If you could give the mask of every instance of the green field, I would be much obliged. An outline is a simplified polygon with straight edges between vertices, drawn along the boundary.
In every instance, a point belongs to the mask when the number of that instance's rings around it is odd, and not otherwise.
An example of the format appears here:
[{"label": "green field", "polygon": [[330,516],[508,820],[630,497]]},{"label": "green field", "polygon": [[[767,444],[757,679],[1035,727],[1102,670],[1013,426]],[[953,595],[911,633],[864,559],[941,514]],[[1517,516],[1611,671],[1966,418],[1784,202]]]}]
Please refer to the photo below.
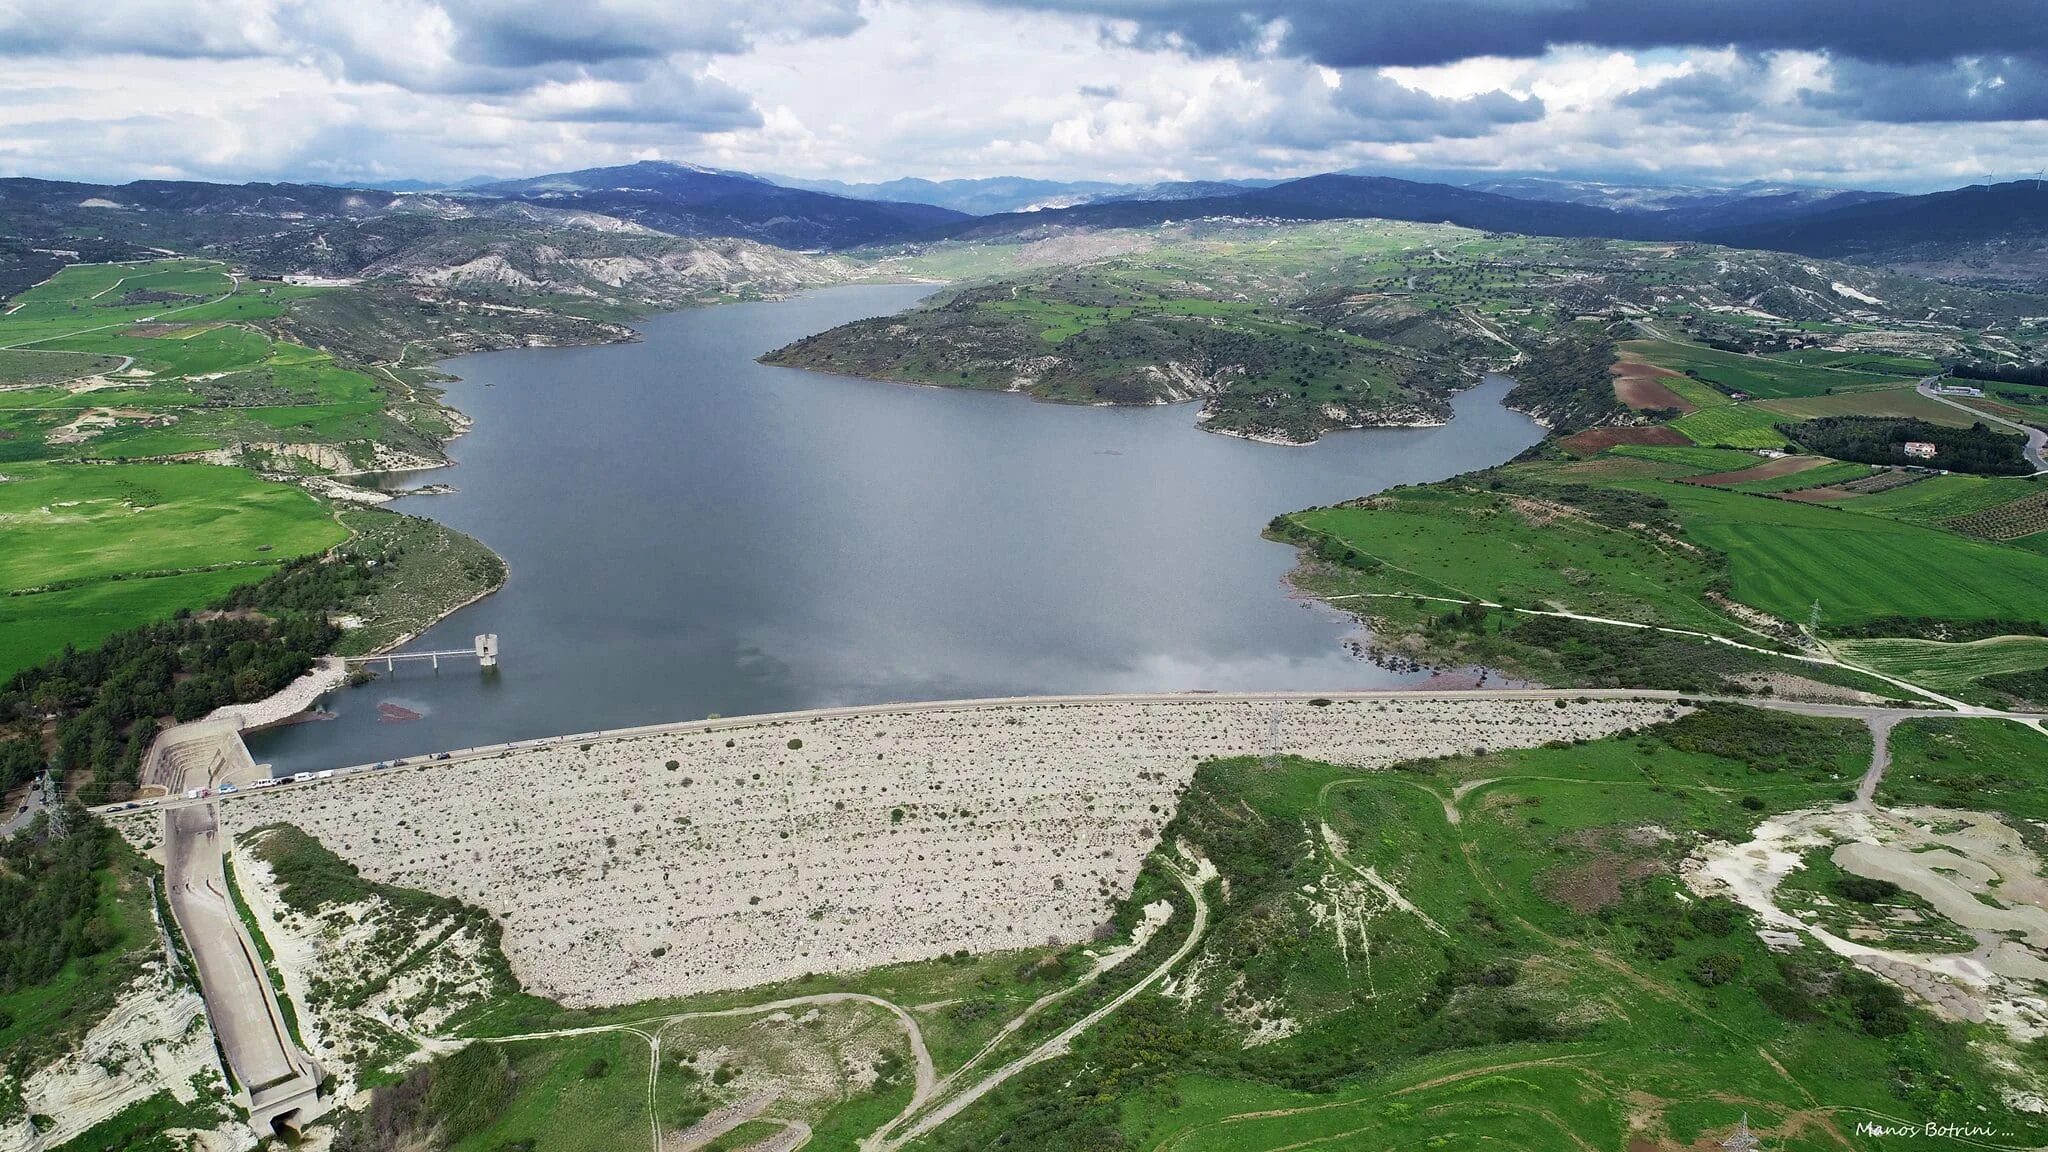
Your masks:
[{"label": "green field", "polygon": [[261,564],[148,578],[108,578],[54,591],[0,595],[0,680],[71,646],[85,651],[117,632],[188,609],[212,603],[236,587],[255,582],[275,569]]},{"label": "green field", "polygon": [[1789,441],[1775,426],[1787,420],[1781,415],[1747,403],[1704,408],[1673,421],[1670,426],[1698,445],[1744,449],[1777,449],[1786,447]]},{"label": "green field", "polygon": [[1665,376],[1658,379],[1660,383],[1699,409],[1704,409],[1725,406],[1733,403],[1727,394],[1699,380],[1683,376]]},{"label": "green field", "polygon": [[[2042,555],[1895,520],[1847,514],[1834,509],[1649,478],[1617,478],[1588,490],[1583,467],[1539,464],[1499,470],[1501,491],[1467,488],[1459,481],[1398,491],[1353,506],[1314,510],[1290,516],[1291,521],[1356,553],[1375,590],[1555,607],[1600,616],[1721,632],[1736,631],[1730,621],[1705,603],[1705,592],[1724,571],[1732,598],[1787,620],[1803,621],[1818,600],[1824,627],[1845,627],[1902,614],[1959,620],[2042,617],[2048,568]],[[1627,525],[1669,518],[1701,552],[1679,548]],[[1555,502],[1566,508],[1514,504],[1516,490]],[[1684,460],[1666,450],[1636,449],[1639,458]]]},{"label": "green field", "polygon": [[259,579],[278,562],[331,547],[348,535],[315,500],[299,489],[266,482],[241,469],[192,464],[67,465],[38,463],[8,465],[0,492],[0,620],[0,673],[36,664],[69,644],[85,647],[116,631],[211,602],[230,588]]},{"label": "green field", "polygon": [[[236,285],[217,261],[175,259],[128,265],[70,265],[50,280],[14,297],[11,311],[0,317],[0,349],[20,348],[87,332],[101,332],[150,320],[187,321],[201,308],[229,295]],[[174,294],[180,299],[145,301],[130,300],[131,292]]]},{"label": "green field", "polygon": [[[297,488],[264,481],[243,468],[141,462],[245,444],[244,464],[290,472],[318,471],[310,462],[259,449],[273,443],[327,443],[352,462],[369,461],[378,442],[432,455],[438,422],[397,420],[387,386],[325,353],[274,337],[260,325],[281,316],[289,301],[317,296],[320,290],[234,282],[217,262],[174,259],[127,265],[74,265],[13,299],[18,308],[0,318],[0,593],[40,590],[0,600],[0,674],[29,666],[69,645],[90,646],[111,633],[213,601],[238,584],[256,581],[283,560],[330,547],[347,535],[319,503]],[[63,380],[119,367],[127,357],[133,364],[112,377],[123,386],[72,392]],[[67,466],[66,461],[123,462],[117,466]]]},{"label": "green field", "polygon": [[1843,658],[1855,664],[1909,680],[1975,702],[1987,702],[1973,687],[1984,676],[2048,668],[2048,637],[2015,636],[1960,643],[1907,639],[1838,640],[1833,646]]},{"label": "green field", "polygon": [[1743,392],[1754,398],[1797,397],[1892,386],[1898,383],[1897,376],[1840,370],[1720,351],[1699,345],[1655,340],[1628,341],[1624,346],[1650,362],[1706,380],[1726,390]]},{"label": "green field", "polygon": [[1797,397],[1759,401],[1758,409],[1778,414],[1781,423],[1791,423],[1824,417],[1859,415],[1916,419],[1943,426],[1968,427],[1974,422],[1969,415],[1950,406],[1922,396],[1910,386],[1842,392],[1831,395]]},{"label": "green field", "polygon": [[1939,371],[1940,367],[1935,361],[1921,357],[1871,352],[1841,352],[1816,349],[1805,349],[1771,354],[1768,358],[1801,365],[1845,369],[1859,372],[1921,378]]},{"label": "green field", "polygon": [[2038,590],[2048,586],[2048,557],[1916,525],[1853,515],[1828,508],[1682,485],[1657,483],[1654,490],[1672,505],[1692,541],[1728,556],[1733,597],[1785,619],[1804,620],[1815,600],[1821,604],[1823,628],[1846,626],[1902,614],[1963,621],[1998,616],[2019,620],[2048,617],[2048,604]]},{"label": "green field", "polygon": [[[1655,475],[1671,478],[1742,470],[1763,463],[1762,459],[1752,452],[1717,448],[1670,446],[1642,446],[1624,445],[1611,450],[1608,455],[1614,458],[1649,462],[1656,467],[1651,470]],[[1560,470],[1559,475],[1580,475],[1585,469]]]},{"label": "green field", "polygon": [[192,464],[141,464],[94,466],[40,464],[10,467],[8,481],[0,486],[0,525],[4,525],[9,547],[0,553],[0,592],[100,580],[126,574],[172,572],[207,567],[266,564],[327,548],[347,535],[304,491],[265,482],[242,470]]}]

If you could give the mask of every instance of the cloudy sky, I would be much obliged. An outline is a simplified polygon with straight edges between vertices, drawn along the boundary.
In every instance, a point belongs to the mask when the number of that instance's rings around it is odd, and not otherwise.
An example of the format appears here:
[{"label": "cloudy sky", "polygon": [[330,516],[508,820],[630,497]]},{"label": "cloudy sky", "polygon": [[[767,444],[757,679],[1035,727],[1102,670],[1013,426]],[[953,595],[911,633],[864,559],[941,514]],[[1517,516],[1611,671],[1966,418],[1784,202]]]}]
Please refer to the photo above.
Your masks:
[{"label": "cloudy sky", "polygon": [[0,174],[115,181],[139,178],[379,180],[525,174],[651,158],[848,181],[1005,175],[1112,180],[1287,176],[1337,169],[1551,173],[1726,183],[1764,179],[1914,190],[2034,174],[2048,159],[2048,0],[669,0],[0,0]]}]

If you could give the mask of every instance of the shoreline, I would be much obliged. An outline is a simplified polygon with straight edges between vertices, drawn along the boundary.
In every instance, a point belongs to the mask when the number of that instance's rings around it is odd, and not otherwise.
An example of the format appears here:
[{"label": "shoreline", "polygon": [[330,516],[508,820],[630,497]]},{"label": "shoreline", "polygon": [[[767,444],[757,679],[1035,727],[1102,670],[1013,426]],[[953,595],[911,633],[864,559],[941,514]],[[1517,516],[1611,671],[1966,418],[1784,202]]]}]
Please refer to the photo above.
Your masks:
[{"label": "shoreline", "polygon": [[[949,392],[1020,396],[1032,402],[1083,408],[1132,409],[1167,408],[1188,404],[1205,405],[1194,421],[1196,430],[1277,447],[1297,448],[1312,447],[1329,436],[1346,432],[1448,427],[1455,418],[1435,420],[1336,425],[1320,430],[1314,439],[1302,441],[1288,440],[1267,434],[1208,426],[1206,407],[1208,397],[1191,396],[1180,399],[1163,399],[1143,404],[1073,400],[1042,396],[1020,388],[981,388],[913,379],[887,374],[871,374],[768,360],[773,351],[754,358],[756,363],[766,366],[841,378]],[[1512,376],[1486,369],[1477,381],[1448,395],[1445,402],[1484,385],[1488,376],[1499,376],[1514,383]],[[1540,417],[1507,404],[1503,398],[1502,407],[1529,417],[1547,430],[1551,426]]]}]

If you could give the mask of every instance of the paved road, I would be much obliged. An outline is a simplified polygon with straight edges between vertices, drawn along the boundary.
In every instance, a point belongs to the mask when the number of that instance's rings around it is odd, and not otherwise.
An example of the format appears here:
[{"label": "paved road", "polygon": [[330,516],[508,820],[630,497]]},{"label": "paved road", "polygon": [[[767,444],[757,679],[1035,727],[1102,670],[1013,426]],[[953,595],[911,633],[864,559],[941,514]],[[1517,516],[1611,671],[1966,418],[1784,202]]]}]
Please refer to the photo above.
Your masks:
[{"label": "paved road", "polygon": [[166,885],[172,910],[197,964],[203,995],[215,1032],[239,1082],[246,1088],[264,1089],[304,1074],[304,1067],[284,1028],[269,981],[227,894],[214,804],[201,802],[166,813]]},{"label": "paved road", "polygon": [[2023,454],[2038,472],[2048,472],[2048,431],[1989,413],[1934,392],[1934,386],[1942,378],[1937,376],[1922,379],[1916,389],[1922,396],[1965,412],[1973,417],[2020,431],[2028,438]]},{"label": "paved road", "polygon": [[47,773],[39,779],[39,786],[33,785],[24,793],[24,804],[8,814],[4,822],[0,822],[0,839],[5,839],[26,828],[36,816],[49,808],[48,799],[53,789],[53,785]]}]

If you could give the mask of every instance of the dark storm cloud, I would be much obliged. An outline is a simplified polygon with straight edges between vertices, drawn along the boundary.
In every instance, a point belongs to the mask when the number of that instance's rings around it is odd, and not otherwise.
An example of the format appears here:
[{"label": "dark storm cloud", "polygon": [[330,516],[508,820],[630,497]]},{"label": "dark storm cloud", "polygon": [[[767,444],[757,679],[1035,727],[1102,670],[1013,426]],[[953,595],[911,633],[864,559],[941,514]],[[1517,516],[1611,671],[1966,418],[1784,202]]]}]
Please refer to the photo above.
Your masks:
[{"label": "dark storm cloud", "polygon": [[1482,55],[1531,58],[1560,43],[1638,49],[1733,45],[1752,51],[1799,49],[1894,64],[1935,62],[1976,54],[2048,52],[2048,4],[2034,0],[1441,0],[979,0],[990,6],[1089,14],[1130,21],[1140,43],[1177,45],[1202,54],[1238,54],[1261,46],[1276,21],[1286,22],[1279,50],[1335,67],[1430,66]]},{"label": "dark storm cloud", "polygon": [[1543,102],[1535,97],[1517,97],[1498,90],[1463,98],[1439,97],[1404,86],[1374,70],[1363,68],[1345,71],[1333,102],[1353,119],[1342,136],[1333,139],[1366,140],[1389,143],[1406,143],[1439,138],[1460,139],[1486,135],[1499,126],[1540,121],[1546,112]]},{"label": "dark storm cloud", "polygon": [[[523,75],[556,80],[572,70],[691,54],[736,53],[763,39],[845,36],[862,26],[857,0],[580,0],[570,3],[518,0],[222,0],[196,4],[177,0],[115,0],[83,6],[68,0],[0,0],[0,56],[119,54],[173,58],[316,57],[351,77],[407,85],[410,80],[443,92],[451,78],[490,93],[517,88]],[[439,75],[423,70],[411,56],[416,40],[431,35],[445,40],[445,49],[462,67]]]},{"label": "dark storm cloud", "polygon": [[729,53],[744,51],[759,35],[840,36],[856,30],[861,23],[856,0],[819,0],[664,3],[633,0],[566,4],[533,0],[446,0],[442,5],[460,31],[464,46],[481,63],[512,69],[564,63],[596,64],[619,60],[658,57],[678,51]]},{"label": "dark storm cloud", "polygon": [[1896,123],[2003,121],[2048,119],[2048,54],[2037,56],[1990,55],[1902,66],[1883,66],[1852,60],[1837,63],[1830,91],[1805,93],[1806,104],[1860,119]]},{"label": "dark storm cloud", "polygon": [[[1850,58],[1834,60],[1825,84],[1797,92],[1795,105],[1776,109],[1780,117],[1802,109],[1843,119],[1899,124],[2021,121],[2048,119],[2048,65],[2040,59],[2001,54],[1914,64],[1882,64]],[[1769,71],[1767,59],[1753,55],[1741,58],[1731,70],[1694,72],[1621,97],[1617,104],[1661,116],[1701,120],[1759,110],[1764,104]]]}]

